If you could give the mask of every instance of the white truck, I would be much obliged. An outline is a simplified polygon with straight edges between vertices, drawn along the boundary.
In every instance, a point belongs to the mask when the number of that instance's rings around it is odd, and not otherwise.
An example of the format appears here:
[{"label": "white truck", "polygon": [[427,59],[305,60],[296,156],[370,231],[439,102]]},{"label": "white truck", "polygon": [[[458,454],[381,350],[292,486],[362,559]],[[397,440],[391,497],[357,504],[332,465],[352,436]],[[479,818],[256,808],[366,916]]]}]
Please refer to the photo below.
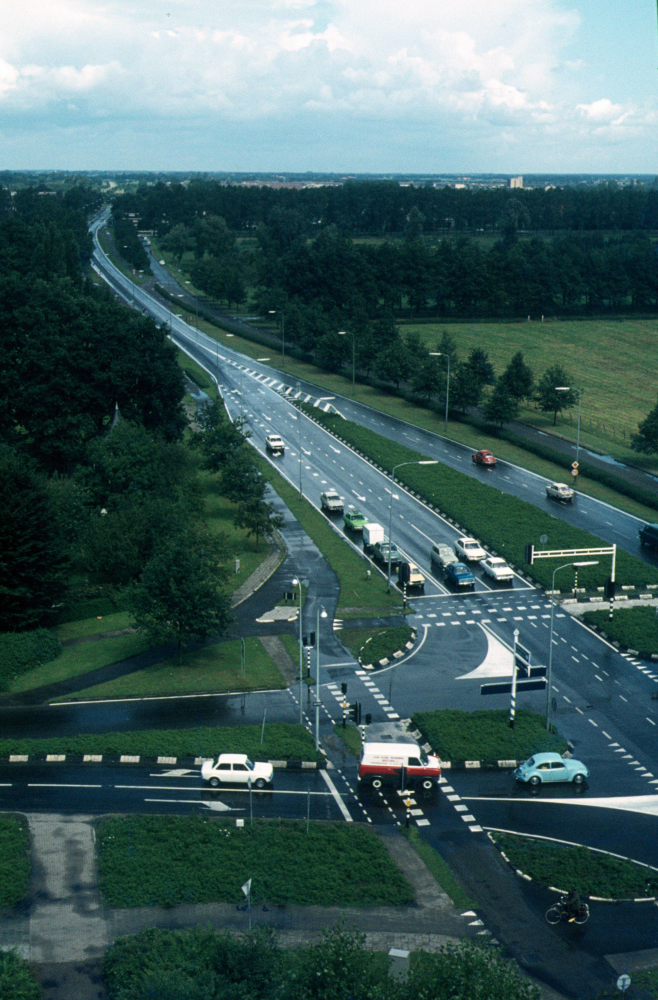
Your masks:
[{"label": "white truck", "polygon": [[380,524],[372,522],[364,525],[362,531],[364,551],[369,554],[373,551],[374,547],[378,542],[382,542],[385,536],[383,527]]},{"label": "white truck", "polygon": [[441,776],[441,768],[439,759],[433,756],[429,756],[414,743],[364,743],[358,771],[360,781],[369,784],[376,790],[387,784],[400,787],[419,786],[428,791],[437,784]]}]

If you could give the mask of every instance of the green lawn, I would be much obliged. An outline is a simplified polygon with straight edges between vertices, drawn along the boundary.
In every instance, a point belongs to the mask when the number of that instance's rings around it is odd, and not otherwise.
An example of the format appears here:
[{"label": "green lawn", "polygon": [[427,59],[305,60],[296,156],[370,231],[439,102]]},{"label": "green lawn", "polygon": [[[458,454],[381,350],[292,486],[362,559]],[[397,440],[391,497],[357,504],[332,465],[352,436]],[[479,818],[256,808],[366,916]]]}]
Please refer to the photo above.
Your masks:
[{"label": "green lawn", "polygon": [[9,693],[17,693],[78,676],[142,652],[150,646],[145,636],[136,634],[112,638],[108,638],[65,648],[57,659],[25,673],[16,678],[9,687]]},{"label": "green lawn", "polygon": [[475,760],[524,760],[536,752],[551,751],[562,752],[567,749],[566,740],[558,733],[546,732],[544,715],[526,710],[516,711],[515,729],[509,728],[509,712],[505,710],[479,710],[471,712],[456,710],[437,710],[428,712],[418,712],[413,715],[413,723],[421,731],[423,740],[429,742],[433,750],[444,761]]},{"label": "green lawn", "polygon": [[27,822],[24,817],[4,813],[0,818],[0,908],[12,907],[23,899],[27,893],[31,869],[29,832]]},{"label": "green lawn", "polygon": [[609,614],[607,610],[587,612],[582,616],[585,624],[597,626],[604,631],[611,641],[617,641],[622,645],[638,651],[639,655],[648,659],[653,654],[658,654],[658,616],[654,607],[642,607],[622,608],[618,606],[614,609],[613,620],[609,621]]},{"label": "green lawn", "polygon": [[347,722],[344,728],[340,722],[333,725],[334,732],[345,745],[349,752],[356,758],[361,758],[362,741],[360,732],[356,725]]},{"label": "green lawn", "polygon": [[567,890],[577,888],[580,893],[606,898],[642,898],[658,895],[658,872],[625,859],[615,858],[581,846],[571,847],[555,842],[493,832],[492,836],[514,866],[541,884]]},{"label": "green lawn", "polygon": [[56,636],[61,643],[71,640],[126,628],[132,626],[132,619],[129,612],[117,612],[113,614],[94,617],[66,623],[56,628]]},{"label": "green lawn", "polygon": [[120,907],[223,901],[237,903],[244,898],[240,887],[251,877],[253,903],[342,906],[404,905],[413,901],[413,890],[394,865],[379,837],[364,826],[341,823],[311,823],[308,834],[304,822],[258,821],[249,826],[248,802],[245,796],[246,828],[236,829],[235,823],[204,816],[155,816],[109,817],[99,822],[97,841],[100,890],[106,905]]},{"label": "green lawn", "polygon": [[450,898],[456,907],[472,909],[478,905],[466,894],[458,882],[448,864],[434,848],[422,837],[417,828],[412,826],[408,828],[402,828],[401,832],[407,836],[421,858],[429,868],[436,881]]},{"label": "green lawn", "polygon": [[253,637],[245,639],[245,680],[240,675],[240,641],[236,640],[210,646],[183,655],[183,665],[179,666],[176,658],[164,661],[147,668],[95,686],[58,700],[63,701],[94,698],[124,698],[182,694],[284,688],[285,683],[278,669],[258,639]]},{"label": "green lawn", "polygon": [[[208,526],[211,532],[225,534],[227,541],[226,564],[228,572],[227,590],[232,592],[245,582],[248,578],[268,556],[271,550],[269,545],[261,539],[257,551],[254,537],[249,537],[244,529],[238,528],[232,523],[236,507],[233,503],[217,493],[217,477],[204,473],[202,480],[204,487],[204,505]],[[235,557],[240,559],[240,571],[235,573]]]}]

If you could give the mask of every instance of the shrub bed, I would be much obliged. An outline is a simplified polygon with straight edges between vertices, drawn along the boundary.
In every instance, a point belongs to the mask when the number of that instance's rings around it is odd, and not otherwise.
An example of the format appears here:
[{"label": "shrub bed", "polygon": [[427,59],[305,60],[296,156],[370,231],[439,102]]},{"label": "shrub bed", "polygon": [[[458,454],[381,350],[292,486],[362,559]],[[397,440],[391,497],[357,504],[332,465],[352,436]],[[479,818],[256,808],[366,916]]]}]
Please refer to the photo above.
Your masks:
[{"label": "shrub bed", "polygon": [[263,744],[260,743],[261,726],[211,727],[97,734],[85,734],[43,739],[15,738],[0,738],[0,756],[10,754],[100,754],[113,756],[126,755],[193,757],[199,756],[210,757],[223,753],[246,753],[258,760],[322,760],[323,756],[315,750],[313,737],[305,728],[297,724],[272,723],[265,726]]},{"label": "shrub bed", "polygon": [[[31,869],[29,832],[26,820],[21,816],[6,814],[0,816],[0,907],[11,907],[26,897]],[[4,996],[0,988],[0,996]]]},{"label": "shrub bed", "polygon": [[41,988],[35,979],[32,971],[28,962],[21,958],[13,951],[0,951],[0,997],[7,1000],[41,1000],[42,994]]},{"label": "shrub bed", "polygon": [[46,629],[41,628],[31,631],[19,633],[0,633],[0,690],[5,690],[14,678],[36,667],[55,659],[60,655],[62,650],[59,642],[55,635]]},{"label": "shrub bed", "polygon": [[566,741],[558,732],[548,732],[545,727],[545,716],[524,709],[516,712],[514,729],[509,728],[509,712],[505,710],[481,710],[470,712],[455,710],[436,710],[429,712],[418,712],[413,715],[412,721],[435,752],[445,761],[470,760],[525,760],[535,752],[554,751],[561,753],[569,747]]},{"label": "shrub bed", "polygon": [[623,646],[637,650],[641,657],[648,658],[653,654],[658,653],[658,618],[657,609],[653,607],[634,607],[615,610],[612,621],[609,620],[608,611],[585,612],[581,619],[587,624],[605,631],[608,638],[619,643]]},{"label": "shrub bed", "polygon": [[[495,488],[440,463],[432,466],[413,465],[400,469],[396,478],[488,546],[531,576],[545,588],[550,588],[553,566],[547,561],[536,562],[530,567],[525,561],[525,544],[531,542],[540,547],[539,536],[547,534],[550,548],[560,549],[598,547],[608,544],[590,533],[574,527],[528,502],[500,492]],[[400,462],[426,460],[426,456],[389,440],[368,429],[333,415],[306,406],[306,411],[317,421],[341,437],[375,463],[388,471]],[[658,569],[622,550],[617,550],[617,580],[623,584],[644,586],[650,583],[658,583]],[[579,585],[588,589],[602,586],[610,573],[609,557],[602,557],[599,565],[579,569]]]},{"label": "shrub bed", "polygon": [[493,840],[504,852],[511,864],[541,884],[567,890],[577,888],[580,893],[611,899],[647,898],[658,894],[658,872],[630,861],[612,857],[579,846],[571,847],[554,842],[492,832]]},{"label": "shrub bed", "polygon": [[223,901],[235,903],[245,899],[240,887],[252,877],[252,901],[284,904],[341,906],[399,905],[413,902],[413,890],[394,865],[379,837],[365,826],[341,823],[312,823],[307,834],[305,822],[260,821],[238,829],[234,823],[203,816],[134,816],[104,818],[98,826],[98,858],[100,890],[107,905],[121,907]]}]

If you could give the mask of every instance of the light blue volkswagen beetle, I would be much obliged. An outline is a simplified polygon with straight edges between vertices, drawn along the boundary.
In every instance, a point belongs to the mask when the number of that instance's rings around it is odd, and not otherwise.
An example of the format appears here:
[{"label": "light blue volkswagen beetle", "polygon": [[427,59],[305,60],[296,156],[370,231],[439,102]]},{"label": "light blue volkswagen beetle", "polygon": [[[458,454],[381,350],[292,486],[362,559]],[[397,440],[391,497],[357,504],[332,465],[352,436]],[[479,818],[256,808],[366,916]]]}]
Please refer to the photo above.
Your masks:
[{"label": "light blue volkswagen beetle", "polygon": [[582,784],[590,775],[589,769],[581,761],[574,759],[565,759],[555,752],[545,752],[535,754],[517,767],[513,773],[517,781],[536,786],[543,783],[554,782],[572,782],[576,784]]}]

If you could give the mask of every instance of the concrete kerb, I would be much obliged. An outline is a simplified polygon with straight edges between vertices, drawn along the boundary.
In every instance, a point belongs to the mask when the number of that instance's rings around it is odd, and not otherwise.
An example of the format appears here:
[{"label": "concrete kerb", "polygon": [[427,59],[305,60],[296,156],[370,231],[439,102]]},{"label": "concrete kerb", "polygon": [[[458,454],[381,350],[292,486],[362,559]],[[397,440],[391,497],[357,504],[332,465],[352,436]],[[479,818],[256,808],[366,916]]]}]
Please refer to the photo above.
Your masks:
[{"label": "concrete kerb", "polygon": [[[542,884],[516,867],[510,860],[502,848],[496,841],[491,831],[487,831],[487,837],[497,850],[506,863],[516,875],[525,881]],[[587,896],[590,901],[606,903],[656,903],[658,899],[656,896],[647,897],[625,898],[600,897],[592,895]],[[654,869],[649,866],[630,858],[624,858],[606,851],[580,844],[575,846],[581,847],[594,853],[602,854],[620,860],[624,860],[642,867]],[[570,890],[551,886],[544,886],[551,892],[566,896]],[[529,839],[539,839],[548,841],[552,838],[527,835]],[[525,836],[522,834],[514,834],[518,836]],[[558,841],[550,841],[555,843],[561,843]]]},{"label": "concrete kerb", "polygon": [[[141,755],[82,754],[12,754],[0,756],[0,763],[20,764],[31,763],[65,763],[70,765],[85,764],[126,765],[166,766],[192,767],[202,765],[204,761],[215,759],[208,757],[184,757]],[[334,766],[328,761],[324,759],[320,761],[286,760],[272,760],[268,761],[276,769],[304,770],[311,769],[328,769]]]},{"label": "concrete kerb", "polygon": [[376,662],[378,663],[364,664],[360,656],[359,655],[358,662],[360,666],[367,670],[375,670],[379,667],[384,667],[389,665],[392,659],[395,660],[402,658],[405,654],[410,651],[413,647],[417,638],[417,632],[412,630],[411,640],[405,644],[404,648],[392,653],[391,659],[385,658],[382,659]]},{"label": "concrete kerb", "polygon": [[275,531],[274,535],[275,543],[275,551],[271,552],[262,563],[232,595],[231,604],[232,609],[240,605],[250,597],[267,582],[287,557],[287,547],[283,538],[279,532]]}]

